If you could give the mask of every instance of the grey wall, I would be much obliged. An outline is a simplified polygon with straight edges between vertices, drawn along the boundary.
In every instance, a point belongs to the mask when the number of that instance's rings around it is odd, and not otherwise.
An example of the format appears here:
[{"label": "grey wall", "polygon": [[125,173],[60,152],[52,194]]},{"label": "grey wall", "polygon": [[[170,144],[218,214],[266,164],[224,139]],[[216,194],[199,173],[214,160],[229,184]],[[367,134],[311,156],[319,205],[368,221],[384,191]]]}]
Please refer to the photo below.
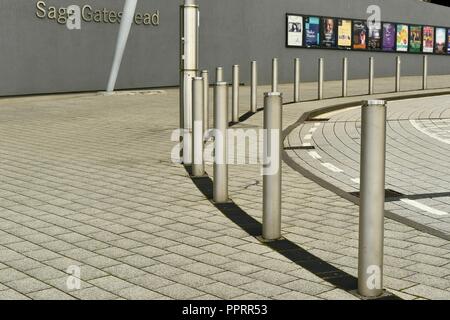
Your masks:
[{"label": "grey wall", "polygon": [[[382,10],[382,19],[387,21],[448,26],[449,8],[424,3],[417,0],[222,0],[198,0],[201,10],[200,55],[201,68],[212,70],[219,65],[226,68],[226,80],[230,79],[231,65],[239,63],[242,67],[242,81],[248,82],[250,60],[259,60],[261,82],[269,83],[270,75],[270,60],[276,55],[280,60],[280,77],[282,82],[292,81],[292,60],[296,57],[301,57],[303,61],[302,80],[316,80],[317,57],[326,58],[326,79],[339,79],[342,57],[348,56],[350,60],[350,78],[366,78],[368,56],[374,56],[376,60],[376,76],[392,75],[396,54],[355,52],[285,48],[285,13],[294,13],[355,18],[367,18],[366,9],[369,4],[378,4]],[[119,25],[91,23],[83,23],[80,31],[71,31],[53,21],[38,19],[35,15],[35,0],[0,0],[0,95],[102,90],[106,85]],[[117,88],[143,88],[178,85],[179,25],[178,21],[180,0],[138,0],[138,10],[142,12],[160,10],[161,20],[159,27],[133,26],[117,84]],[[124,0],[46,0],[48,5],[64,6],[89,4],[95,7],[122,10]],[[403,54],[403,75],[421,74],[421,55]],[[430,74],[441,74],[450,73],[450,56],[431,56],[430,61]]]}]

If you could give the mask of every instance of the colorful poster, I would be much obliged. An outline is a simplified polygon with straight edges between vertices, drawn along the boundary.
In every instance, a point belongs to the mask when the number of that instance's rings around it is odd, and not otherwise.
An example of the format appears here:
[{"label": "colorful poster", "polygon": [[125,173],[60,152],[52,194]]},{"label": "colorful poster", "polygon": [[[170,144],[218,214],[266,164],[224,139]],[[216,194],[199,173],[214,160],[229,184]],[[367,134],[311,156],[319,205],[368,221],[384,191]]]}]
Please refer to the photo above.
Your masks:
[{"label": "colorful poster", "polygon": [[447,29],[447,53],[450,54],[450,29]]},{"label": "colorful poster", "polygon": [[396,39],[396,29],[394,24],[392,23],[383,23],[383,43],[382,47],[383,51],[395,51]]},{"label": "colorful poster", "polygon": [[336,23],[334,18],[322,18],[321,33],[321,45],[324,47],[328,48],[332,48],[336,47]]},{"label": "colorful poster", "polygon": [[381,40],[381,36],[382,32],[381,28],[381,24],[370,24],[368,28],[369,39],[368,42],[368,48],[371,50],[381,50],[381,45],[382,47]]},{"label": "colorful poster", "polygon": [[422,38],[422,27],[420,26],[412,26],[410,27],[409,46],[409,51],[415,53],[419,53],[421,52]]},{"label": "colorful poster", "polygon": [[426,26],[424,27],[423,28],[423,52],[426,53],[433,53],[434,51],[434,27]]},{"label": "colorful poster", "polygon": [[438,54],[445,54],[446,46],[446,29],[444,28],[436,28],[436,34],[435,39],[436,37],[435,46],[435,53]]},{"label": "colorful poster", "polygon": [[338,46],[344,48],[351,48],[351,44],[352,44],[351,40],[352,34],[352,21],[350,20],[339,19],[338,24]]},{"label": "colorful poster", "polygon": [[320,19],[317,17],[308,17],[306,18],[305,19],[305,42],[306,46],[311,47],[315,47],[320,45]]},{"label": "colorful poster", "polygon": [[302,16],[294,15],[288,15],[287,18],[287,42],[288,46],[300,47],[303,46],[303,18]]},{"label": "colorful poster", "polygon": [[409,36],[409,29],[408,25],[401,24],[397,24],[397,30],[396,34],[397,34],[396,46],[396,50],[399,52],[407,52],[409,44],[408,40]]},{"label": "colorful poster", "polygon": [[367,24],[365,21],[355,20],[353,22],[353,48],[363,50],[367,49]]}]

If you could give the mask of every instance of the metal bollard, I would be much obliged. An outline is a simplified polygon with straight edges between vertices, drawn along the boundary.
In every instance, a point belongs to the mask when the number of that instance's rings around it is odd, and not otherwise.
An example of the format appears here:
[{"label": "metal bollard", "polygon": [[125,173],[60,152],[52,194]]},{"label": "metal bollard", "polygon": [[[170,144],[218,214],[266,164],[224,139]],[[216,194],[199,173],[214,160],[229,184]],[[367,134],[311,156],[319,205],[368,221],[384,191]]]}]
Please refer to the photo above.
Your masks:
[{"label": "metal bollard", "polygon": [[281,137],[282,121],[282,94],[277,92],[265,93],[264,102],[264,155],[263,178],[263,239],[269,241],[276,240],[281,238],[281,189],[282,185],[281,160],[281,155],[282,141]]},{"label": "metal bollard", "polygon": [[383,259],[384,227],[385,185],[386,134],[386,101],[381,101],[374,100],[364,102],[362,109],[361,157],[361,178],[360,207],[359,238],[358,291],[360,295],[367,297],[376,297],[382,295],[383,291]]},{"label": "metal bollard", "polygon": [[258,83],[257,76],[258,78],[257,71],[257,62],[252,60],[251,65],[251,105],[250,110],[253,114],[257,112],[257,87]]},{"label": "metal bollard", "polygon": [[273,58],[272,63],[272,92],[277,92],[278,90],[278,60],[277,58]]},{"label": "metal bollard", "polygon": [[399,56],[397,56],[396,61],[396,79],[395,92],[400,92],[401,90],[400,84],[401,74],[401,57]]},{"label": "metal bollard", "polygon": [[203,111],[203,129],[204,135],[209,129],[209,74],[207,70],[203,70],[201,73],[201,77],[203,78],[203,102],[204,106]]},{"label": "metal bollard", "polygon": [[370,57],[369,62],[369,95],[373,95],[374,93],[374,57]]},{"label": "metal bollard", "polygon": [[423,57],[423,77],[422,86],[423,90],[426,90],[428,87],[428,57],[429,56],[425,55]]},{"label": "metal bollard", "polygon": [[204,108],[203,85],[203,78],[199,77],[195,77],[192,81],[192,95],[193,117],[192,115],[193,121],[192,126],[193,130],[192,137],[193,156],[192,163],[192,177],[200,177],[204,176],[205,172],[203,155],[204,151],[204,142],[203,138],[204,134],[203,125]]},{"label": "metal bollard", "polygon": [[300,102],[300,80],[301,68],[300,59],[298,58],[295,59],[294,70],[294,102]]},{"label": "metal bollard", "polygon": [[184,82],[183,95],[184,100],[183,104],[185,108],[183,114],[184,119],[183,134],[183,165],[191,165],[192,163],[192,103],[192,79],[191,77]]},{"label": "metal bollard", "polygon": [[342,78],[342,95],[343,97],[347,97],[348,93],[348,58],[346,57],[344,58],[343,59]]},{"label": "metal bollard", "polygon": [[223,72],[223,68],[221,67],[217,67],[216,70],[216,83],[222,82],[224,81],[223,78],[224,80]]},{"label": "metal bollard", "polygon": [[322,58],[319,59],[318,76],[318,99],[321,100],[323,99],[323,85],[324,79],[324,59]]},{"label": "metal bollard", "polygon": [[234,123],[238,123],[239,121],[239,80],[240,82],[239,75],[239,65],[234,65],[233,68],[232,75],[233,79],[232,90],[232,122]]},{"label": "metal bollard", "polygon": [[214,203],[225,203],[229,201],[228,194],[228,154],[227,147],[228,113],[228,84],[225,82],[219,82],[215,84],[214,95],[214,124],[215,148],[214,163],[213,196]]}]

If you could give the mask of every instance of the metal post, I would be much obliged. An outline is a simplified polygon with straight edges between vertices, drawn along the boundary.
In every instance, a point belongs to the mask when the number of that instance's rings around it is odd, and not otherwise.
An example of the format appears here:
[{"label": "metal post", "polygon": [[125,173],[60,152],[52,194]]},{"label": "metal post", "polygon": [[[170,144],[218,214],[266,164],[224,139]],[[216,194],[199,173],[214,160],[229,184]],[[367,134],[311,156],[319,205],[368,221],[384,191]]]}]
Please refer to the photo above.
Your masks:
[{"label": "metal post", "polygon": [[238,123],[239,121],[239,80],[240,82],[239,75],[239,65],[235,65],[233,66],[232,75],[233,79],[232,90],[232,122],[234,123]]},{"label": "metal post", "polygon": [[360,203],[359,248],[358,287],[359,294],[366,297],[376,297],[382,295],[383,291],[383,259],[384,225],[385,187],[386,130],[386,101],[381,101],[374,100],[364,102],[362,109],[361,159],[361,180]]},{"label": "metal post", "polygon": [[206,133],[209,129],[209,74],[207,70],[202,70],[201,75],[203,79],[203,102],[204,106],[203,111],[203,132]]},{"label": "metal post", "polygon": [[264,156],[263,179],[263,238],[268,241],[281,239],[281,187],[282,183],[281,162],[281,153],[282,141],[281,137],[282,121],[282,94],[277,92],[265,93],[264,102]]},{"label": "metal post", "polygon": [[422,84],[423,90],[426,90],[428,87],[428,57],[429,56],[425,55],[423,57],[423,79]]},{"label": "metal post", "polygon": [[300,102],[300,78],[301,70],[300,59],[298,58],[295,59],[294,68],[294,102]]},{"label": "metal post", "polygon": [[203,120],[204,113],[203,78],[197,77],[192,80],[193,114],[193,122],[192,126],[193,130],[192,139],[193,154],[192,169],[192,177],[202,177],[205,173],[203,154],[204,152],[204,142],[203,138],[204,134]]},{"label": "metal post", "polygon": [[342,95],[343,97],[347,97],[348,93],[348,58],[346,57],[344,58],[343,59],[342,78]]},{"label": "metal post", "polygon": [[373,95],[374,93],[374,57],[370,57],[369,64],[369,95]]},{"label": "metal post", "polygon": [[223,68],[221,67],[217,67],[216,70],[216,83],[221,82],[225,81],[224,80],[223,72]]},{"label": "metal post", "polygon": [[214,91],[214,125],[215,133],[214,131],[215,140],[214,170],[213,191],[213,200],[217,203],[224,203],[228,202],[228,158],[227,144],[228,116],[228,84],[225,82],[217,82]]},{"label": "metal post", "polygon": [[395,92],[400,92],[401,90],[400,84],[401,74],[401,57],[399,56],[397,56],[396,61],[396,79]]},{"label": "metal post", "polygon": [[272,92],[277,92],[278,90],[278,60],[277,58],[273,58],[272,63]]},{"label": "metal post", "polygon": [[321,100],[323,99],[323,91],[324,73],[324,59],[322,58],[319,59],[319,63],[318,82],[318,99]]},{"label": "metal post", "polygon": [[199,35],[198,31],[199,27],[199,10],[194,0],[185,0],[185,4],[181,6],[180,13],[180,128],[183,132],[183,161],[185,165],[190,164],[192,160],[191,140],[192,124],[192,89],[191,85],[192,79],[197,76],[198,68],[198,49]]},{"label": "metal post", "polygon": [[251,108],[250,108],[252,113],[256,113],[257,111],[257,88],[258,84],[257,73],[257,62],[252,60],[251,65]]}]

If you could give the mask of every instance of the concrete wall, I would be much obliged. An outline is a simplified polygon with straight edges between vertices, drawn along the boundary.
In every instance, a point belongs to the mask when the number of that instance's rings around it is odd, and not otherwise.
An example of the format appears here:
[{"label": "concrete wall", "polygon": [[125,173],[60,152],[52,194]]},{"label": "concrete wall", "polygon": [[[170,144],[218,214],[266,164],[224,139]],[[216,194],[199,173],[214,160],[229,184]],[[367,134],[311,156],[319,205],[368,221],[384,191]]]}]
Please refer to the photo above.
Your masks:
[{"label": "concrete wall", "polygon": [[[425,3],[418,0],[218,0],[198,0],[201,9],[200,54],[201,68],[209,69],[211,73],[218,64],[226,68],[226,80],[230,79],[232,64],[242,65],[242,82],[248,82],[250,60],[259,60],[261,82],[268,83],[270,78],[270,60],[276,55],[280,60],[280,82],[292,81],[292,61],[296,56],[303,59],[303,80],[316,80],[317,57],[326,58],[326,79],[339,79],[342,57],[348,56],[350,60],[350,78],[366,78],[368,57],[373,55],[376,59],[376,76],[393,75],[396,54],[386,53],[347,52],[331,50],[316,50],[285,47],[285,13],[294,13],[354,18],[367,18],[366,9],[369,4],[377,4],[382,8],[382,20],[398,22],[450,26],[449,17],[450,9]],[[0,0],[0,95],[10,95],[61,92],[105,90],[119,24],[83,23],[81,30],[71,31],[51,20],[43,20],[36,17],[36,0]],[[133,26],[117,84],[117,88],[142,88],[178,85],[179,19],[179,0],[138,0],[138,12],[160,10],[160,23],[159,27],[145,26]],[[67,6],[71,4],[83,5],[88,4],[94,7],[122,11],[124,0],[46,0],[47,5]],[[403,75],[421,74],[421,55],[403,54]],[[430,74],[450,73],[450,56],[431,56],[430,61]]]}]

